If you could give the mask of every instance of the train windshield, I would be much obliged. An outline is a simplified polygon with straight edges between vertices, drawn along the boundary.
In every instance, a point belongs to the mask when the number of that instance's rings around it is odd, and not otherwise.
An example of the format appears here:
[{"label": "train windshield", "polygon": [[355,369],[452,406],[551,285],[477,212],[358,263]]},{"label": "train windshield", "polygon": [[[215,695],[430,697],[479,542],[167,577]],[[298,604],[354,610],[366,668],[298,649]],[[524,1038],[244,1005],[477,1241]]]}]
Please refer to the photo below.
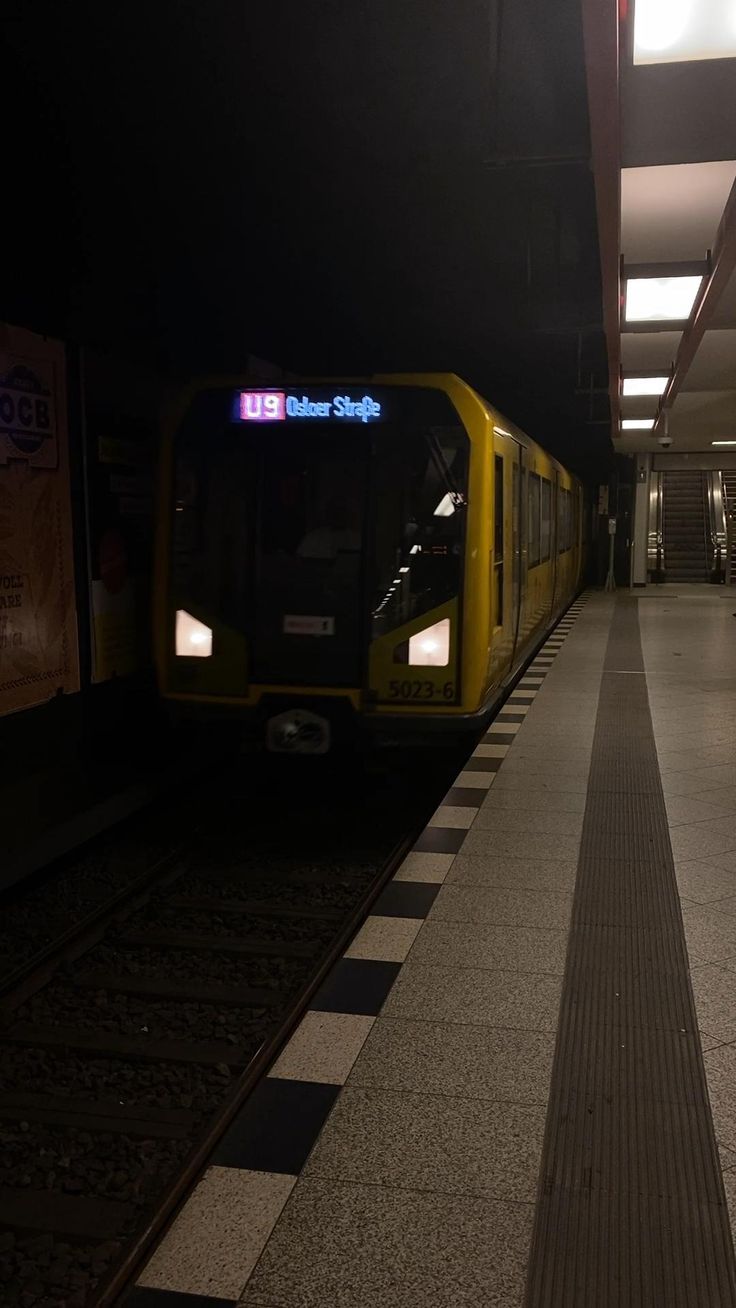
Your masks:
[{"label": "train windshield", "polygon": [[214,653],[219,622],[243,634],[248,644],[248,679],[265,685],[364,685],[369,643],[460,593],[468,477],[468,439],[457,419],[447,425],[412,421],[413,414],[392,414],[392,421],[336,427],[330,422],[284,422],[268,427],[239,428],[199,406],[182,426],[175,448],[176,495],[171,582],[175,609],[184,609],[214,629]]},{"label": "train windshield", "polygon": [[409,622],[460,594],[466,522],[468,471],[468,441],[463,427],[433,427],[402,432],[401,439],[382,431],[375,445],[375,477],[378,499],[374,520],[372,545],[374,561],[371,612],[373,639]]}]

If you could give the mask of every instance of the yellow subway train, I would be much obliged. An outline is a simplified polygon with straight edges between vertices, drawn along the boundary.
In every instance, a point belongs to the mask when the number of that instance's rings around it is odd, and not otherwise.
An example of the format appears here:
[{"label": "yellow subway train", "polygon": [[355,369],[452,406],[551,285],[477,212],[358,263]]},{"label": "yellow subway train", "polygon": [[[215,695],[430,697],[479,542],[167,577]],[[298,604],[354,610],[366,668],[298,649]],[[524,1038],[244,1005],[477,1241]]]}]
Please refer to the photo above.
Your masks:
[{"label": "yellow subway train", "polygon": [[163,440],[155,595],[156,658],[161,692],[178,715],[240,721],[258,732],[273,751],[325,753],[333,741],[357,734],[392,743],[480,730],[523,661],[578,592],[581,580],[583,500],[580,482],[453,374],[403,374],[257,388],[237,378],[206,383],[189,389]]}]

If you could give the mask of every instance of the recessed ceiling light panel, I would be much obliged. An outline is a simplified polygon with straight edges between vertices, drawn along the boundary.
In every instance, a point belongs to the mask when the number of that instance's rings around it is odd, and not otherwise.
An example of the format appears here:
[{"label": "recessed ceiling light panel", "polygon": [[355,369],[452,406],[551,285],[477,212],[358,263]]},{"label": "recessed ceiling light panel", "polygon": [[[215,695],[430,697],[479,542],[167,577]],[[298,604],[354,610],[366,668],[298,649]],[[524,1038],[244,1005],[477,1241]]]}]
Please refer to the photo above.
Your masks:
[{"label": "recessed ceiling light panel", "polygon": [[736,440],[717,440],[711,442],[712,446],[720,447],[731,446],[736,446]]},{"label": "recessed ceiling light panel", "polygon": [[634,27],[634,64],[644,64],[704,60],[736,56],[736,20],[733,0],[635,0]]},{"label": "recessed ceiling light panel", "polygon": [[662,396],[670,379],[666,376],[660,377],[653,376],[651,377],[625,377],[623,381],[623,393],[624,397],[635,396]]},{"label": "recessed ceiling light panel", "polygon": [[623,430],[652,430],[655,423],[655,419],[624,419],[621,425]]},{"label": "recessed ceiling light panel", "polygon": [[627,322],[686,321],[689,317],[702,283],[702,276],[670,276],[666,277],[630,277],[626,282],[625,318]]}]

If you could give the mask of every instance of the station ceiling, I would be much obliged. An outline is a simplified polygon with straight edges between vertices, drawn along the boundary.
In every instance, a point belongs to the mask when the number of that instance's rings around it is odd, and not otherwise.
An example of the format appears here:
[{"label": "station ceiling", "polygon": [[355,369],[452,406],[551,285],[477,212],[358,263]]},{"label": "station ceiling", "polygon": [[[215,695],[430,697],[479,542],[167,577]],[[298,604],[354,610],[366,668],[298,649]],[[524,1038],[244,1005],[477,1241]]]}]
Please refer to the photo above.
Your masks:
[{"label": "station ceiling", "polygon": [[[722,456],[725,450],[736,451],[736,69],[736,24],[733,4],[719,0],[583,0],[596,185],[602,235],[601,248],[614,444],[621,453],[657,453],[663,438],[671,438],[671,453]],[[625,296],[632,278],[678,277],[700,276],[694,301],[680,321],[629,322]],[[661,394],[626,395],[625,380],[649,375],[660,378]]]},{"label": "station ceiling", "polygon": [[6,59],[20,130],[14,153],[13,258],[1,312],[28,326],[152,355],[182,373],[241,366],[248,355],[269,359],[295,372],[357,372],[399,369],[451,369],[463,375],[538,440],[581,469],[606,459],[611,447],[606,351],[580,0],[352,0],[213,1],[159,0],[154,6],[49,6],[23,0],[10,20]]}]

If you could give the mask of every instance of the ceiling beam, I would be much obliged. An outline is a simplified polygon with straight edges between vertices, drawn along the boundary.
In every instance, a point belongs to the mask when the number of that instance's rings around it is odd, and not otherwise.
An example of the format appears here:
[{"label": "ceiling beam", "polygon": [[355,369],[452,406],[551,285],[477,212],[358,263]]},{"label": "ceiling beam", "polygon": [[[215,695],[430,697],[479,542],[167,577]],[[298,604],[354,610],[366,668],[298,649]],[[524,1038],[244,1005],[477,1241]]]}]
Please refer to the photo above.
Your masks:
[{"label": "ceiling beam", "polygon": [[672,406],[685,381],[706,332],[709,328],[721,297],[736,268],[736,180],[730,192],[717,233],[712,259],[711,270],[699,298],[694,315],[684,330],[678,350],[672,375],[660,402],[653,434],[661,433],[664,429],[665,414]]},{"label": "ceiling beam", "polygon": [[618,436],[620,409],[620,243],[621,221],[621,165],[619,89],[619,24],[617,0],[582,0],[582,11],[593,170],[595,182],[602,284],[604,329],[607,343],[612,434]]}]

